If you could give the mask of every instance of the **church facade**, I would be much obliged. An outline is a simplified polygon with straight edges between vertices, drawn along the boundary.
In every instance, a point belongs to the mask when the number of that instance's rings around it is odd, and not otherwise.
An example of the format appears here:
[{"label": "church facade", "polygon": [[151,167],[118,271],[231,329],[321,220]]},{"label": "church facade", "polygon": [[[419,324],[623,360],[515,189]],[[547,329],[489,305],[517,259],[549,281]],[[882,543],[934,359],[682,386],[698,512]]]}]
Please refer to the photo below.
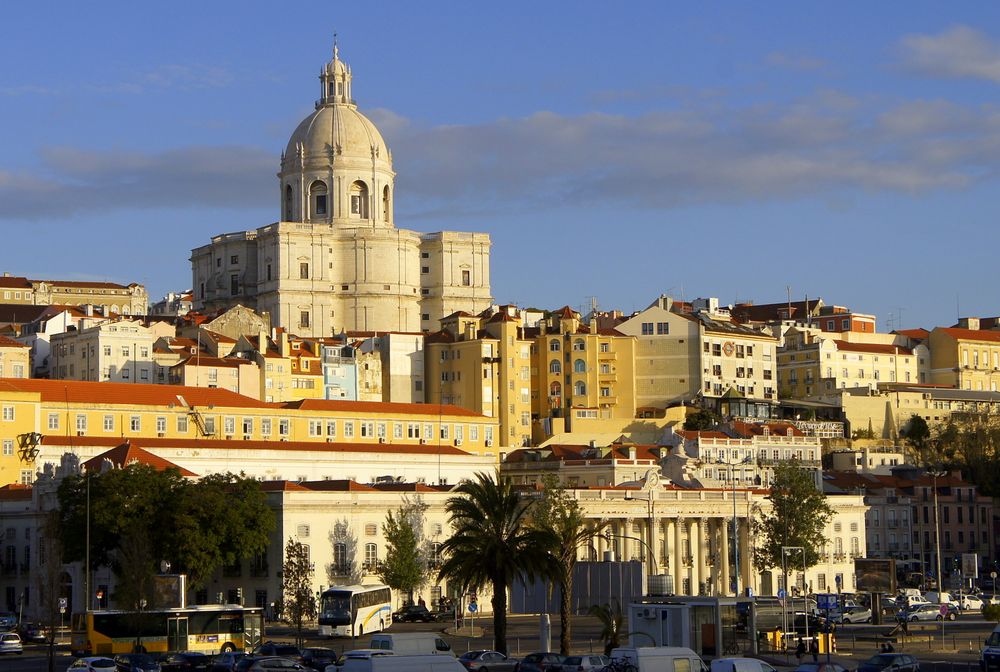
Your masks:
[{"label": "church facade", "polygon": [[352,96],[352,72],[334,47],[333,59],[320,70],[321,94],[314,111],[296,127],[282,156],[279,183],[281,221],[253,230],[214,236],[209,244],[194,249],[191,256],[195,309],[211,311],[241,304],[269,314],[272,324],[302,336],[330,336],[343,331],[436,331],[441,318],[459,310],[477,314],[492,303],[490,284],[490,235],[483,233],[448,232],[422,233],[394,227],[394,176],[391,153],[376,126],[358,110]]}]

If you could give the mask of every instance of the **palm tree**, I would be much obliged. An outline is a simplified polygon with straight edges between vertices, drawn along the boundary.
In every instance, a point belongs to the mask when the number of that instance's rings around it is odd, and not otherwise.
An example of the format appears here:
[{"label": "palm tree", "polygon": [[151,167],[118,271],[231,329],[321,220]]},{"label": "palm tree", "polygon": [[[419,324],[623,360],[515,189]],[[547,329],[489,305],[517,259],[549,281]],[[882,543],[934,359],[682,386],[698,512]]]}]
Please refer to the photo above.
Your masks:
[{"label": "palm tree", "polygon": [[624,615],[619,604],[606,603],[602,605],[592,605],[588,611],[589,615],[596,617],[602,626],[602,630],[599,637],[605,641],[604,653],[609,656],[613,649],[619,647],[621,633],[624,621]]},{"label": "palm tree", "polygon": [[576,501],[569,497],[556,478],[545,477],[543,481],[545,492],[534,518],[536,525],[550,536],[555,563],[555,573],[550,576],[560,587],[560,653],[567,656],[570,652],[573,585],[573,574],[578,555],[578,549],[596,535],[608,523],[586,520]]},{"label": "palm tree", "polygon": [[458,582],[465,591],[480,589],[487,585],[491,586],[494,630],[494,649],[506,655],[507,590],[514,580],[534,579],[535,575],[549,576],[553,571],[552,540],[548,532],[529,525],[529,515],[535,502],[521,497],[507,477],[479,472],[472,481],[464,481],[456,490],[456,495],[448,500],[446,507],[454,534],[441,545],[446,558],[438,575]]}]

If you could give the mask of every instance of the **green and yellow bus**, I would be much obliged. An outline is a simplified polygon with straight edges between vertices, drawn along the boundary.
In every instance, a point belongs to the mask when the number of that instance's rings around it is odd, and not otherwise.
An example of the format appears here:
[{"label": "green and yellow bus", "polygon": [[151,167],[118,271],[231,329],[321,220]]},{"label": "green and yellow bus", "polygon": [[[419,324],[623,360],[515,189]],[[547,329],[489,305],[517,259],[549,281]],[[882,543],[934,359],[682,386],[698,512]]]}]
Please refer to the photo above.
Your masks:
[{"label": "green and yellow bus", "polygon": [[91,611],[72,614],[72,653],[77,656],[108,655],[134,652],[200,651],[207,654],[231,651],[251,651],[263,640],[263,615],[261,607],[245,607],[238,605],[200,605],[190,607],[134,612],[114,610]]}]

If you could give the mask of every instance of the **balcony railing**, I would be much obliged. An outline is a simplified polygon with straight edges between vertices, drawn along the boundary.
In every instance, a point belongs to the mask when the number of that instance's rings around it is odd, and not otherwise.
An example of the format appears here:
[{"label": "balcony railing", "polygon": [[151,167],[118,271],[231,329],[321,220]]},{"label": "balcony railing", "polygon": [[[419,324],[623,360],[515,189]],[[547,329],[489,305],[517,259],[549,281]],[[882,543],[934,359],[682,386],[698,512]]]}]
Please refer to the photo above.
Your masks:
[{"label": "balcony railing", "polygon": [[351,571],[351,567],[346,564],[332,564],[331,569],[332,573],[337,576],[346,576],[350,575]]}]

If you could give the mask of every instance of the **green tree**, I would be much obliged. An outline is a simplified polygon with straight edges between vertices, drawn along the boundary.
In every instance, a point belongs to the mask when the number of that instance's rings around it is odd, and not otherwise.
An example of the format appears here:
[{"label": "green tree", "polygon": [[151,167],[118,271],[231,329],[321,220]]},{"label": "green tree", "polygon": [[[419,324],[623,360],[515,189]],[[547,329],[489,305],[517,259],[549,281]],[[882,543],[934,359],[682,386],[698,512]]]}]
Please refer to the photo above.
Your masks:
[{"label": "green tree", "polygon": [[382,527],[387,549],[384,562],[380,566],[377,573],[383,583],[399,591],[406,592],[410,603],[414,602],[413,593],[426,582],[426,560],[421,552],[419,536],[415,528],[412,509],[403,506],[395,514],[390,510]]},{"label": "green tree", "polygon": [[778,463],[775,469],[774,481],[766,498],[771,506],[754,523],[756,543],[754,550],[756,564],[760,567],[782,567],[782,547],[800,547],[804,549],[806,567],[811,567],[818,562],[821,550],[826,542],[824,530],[833,512],[824,495],[816,486],[813,471],[804,469],[795,460]]},{"label": "green tree", "polygon": [[148,465],[134,464],[125,468],[65,478],[58,490],[60,530],[67,562],[84,560],[86,556],[85,533],[89,516],[91,569],[110,565],[119,577],[122,570],[119,554],[126,534],[138,528],[156,531],[148,537],[149,552],[155,562],[166,560],[187,573],[192,586],[199,586],[223,566],[265,550],[275,524],[274,515],[257,480],[231,474],[215,474],[196,481],[184,478],[176,469],[158,470]]},{"label": "green tree", "polygon": [[62,593],[63,560],[62,541],[59,529],[59,516],[57,511],[49,511],[42,522],[42,535],[38,549],[36,579],[34,597],[40,625],[44,628],[46,638],[47,672],[55,672],[56,645],[58,629],[63,623],[65,616],[59,609],[59,597],[69,597]]},{"label": "green tree", "polygon": [[684,429],[690,431],[700,431],[709,429],[717,424],[721,421],[721,417],[716,413],[708,409],[700,409],[692,413],[689,413],[686,417],[683,426]]},{"label": "green tree", "polygon": [[593,605],[588,609],[588,614],[597,618],[602,628],[599,636],[605,643],[604,654],[609,656],[613,649],[619,647],[624,623],[624,614],[618,602],[599,605]]},{"label": "green tree", "polygon": [[931,436],[931,432],[927,422],[923,417],[917,414],[912,414],[902,433],[914,452],[918,456],[923,456],[929,447]]},{"label": "green tree", "polygon": [[578,550],[597,534],[606,524],[586,520],[577,502],[569,495],[556,476],[551,474],[543,477],[543,495],[536,507],[533,517],[535,525],[549,536],[553,544],[552,552],[555,558],[555,573],[551,578],[558,584],[560,591],[560,653],[567,656],[570,652],[572,621],[573,574],[578,555]]},{"label": "green tree", "polygon": [[160,606],[154,603],[154,581],[157,559],[153,554],[147,529],[136,520],[131,527],[123,533],[115,559],[115,568],[117,579],[115,591],[112,596],[119,609],[123,610],[131,628],[137,633],[135,644],[135,651],[143,651],[142,636],[144,632],[152,634],[155,623],[146,613],[147,608],[151,609]]},{"label": "green tree", "polygon": [[296,628],[296,646],[304,645],[303,629],[306,621],[317,617],[317,600],[312,588],[314,569],[309,557],[308,547],[290,537],[285,547],[285,557],[282,569],[283,612],[287,620]]},{"label": "green tree", "polygon": [[551,536],[529,524],[534,501],[520,496],[507,477],[479,472],[474,479],[462,482],[456,489],[456,494],[447,501],[446,508],[454,534],[441,545],[445,558],[438,577],[446,577],[460,585],[464,591],[480,589],[488,585],[492,590],[494,649],[503,653],[507,652],[507,588],[516,580],[534,580],[536,575],[551,576],[554,571],[554,558],[548,551],[552,547]]}]

